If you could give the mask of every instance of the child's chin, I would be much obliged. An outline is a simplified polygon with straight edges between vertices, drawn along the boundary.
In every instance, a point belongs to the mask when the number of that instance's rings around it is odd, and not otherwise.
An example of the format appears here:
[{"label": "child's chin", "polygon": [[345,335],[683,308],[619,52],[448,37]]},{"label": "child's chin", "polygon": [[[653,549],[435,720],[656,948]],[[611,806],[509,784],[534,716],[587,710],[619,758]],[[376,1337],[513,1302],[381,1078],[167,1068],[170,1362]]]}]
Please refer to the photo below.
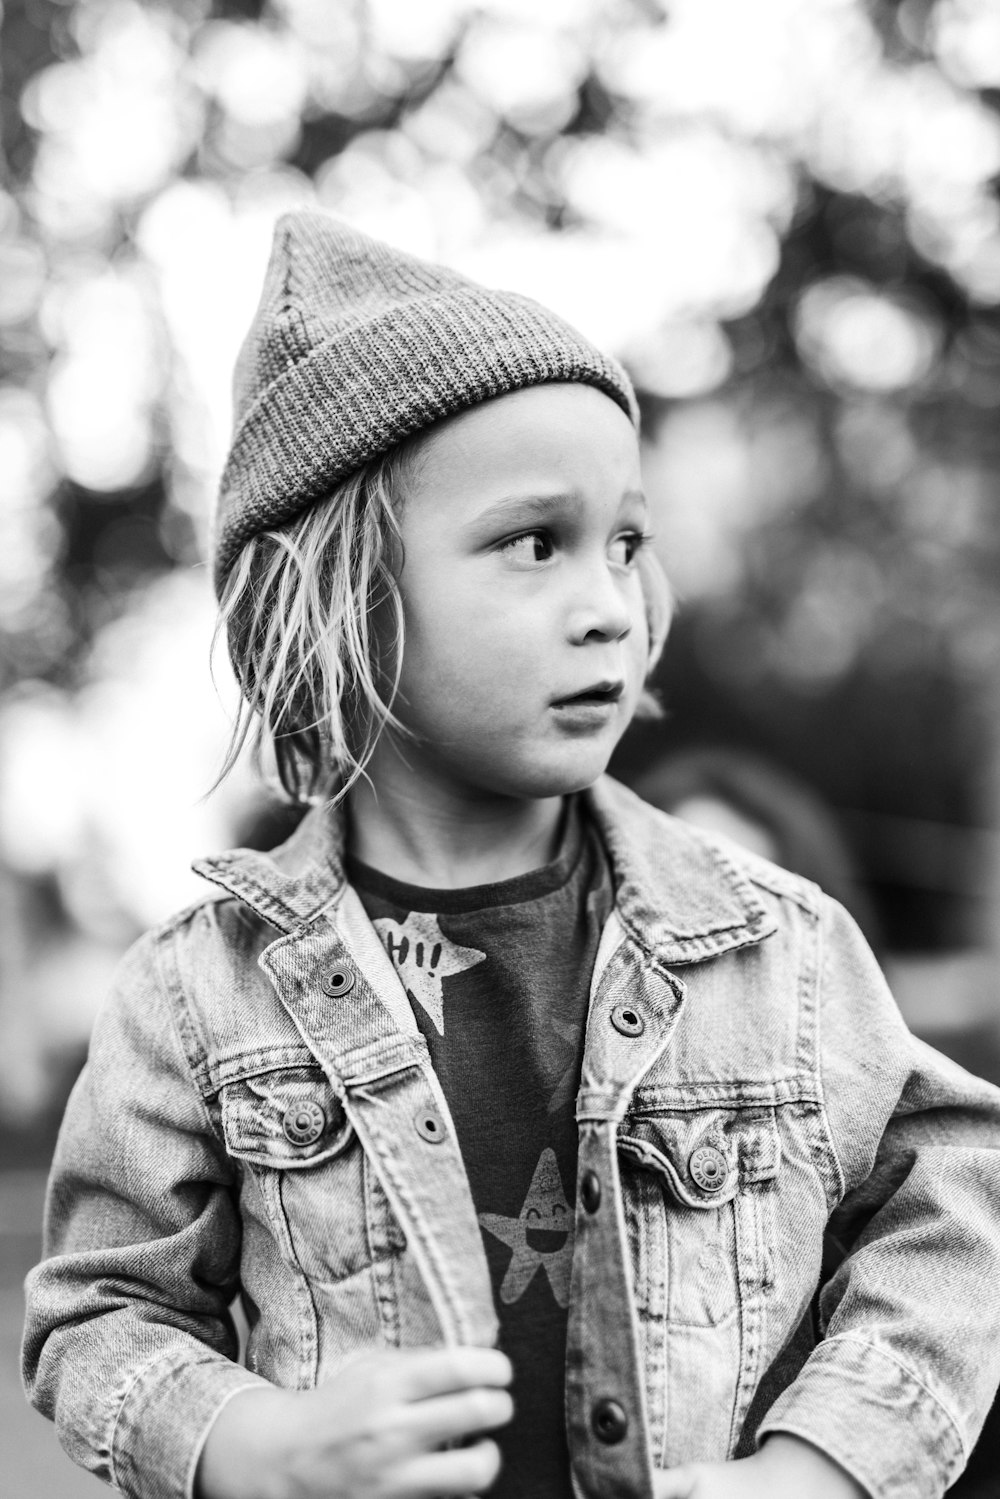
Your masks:
[{"label": "child's chin", "polygon": [[579,754],[565,763],[547,766],[541,766],[519,778],[521,782],[520,795],[529,799],[541,799],[575,794],[594,784],[606,770],[610,754]]}]

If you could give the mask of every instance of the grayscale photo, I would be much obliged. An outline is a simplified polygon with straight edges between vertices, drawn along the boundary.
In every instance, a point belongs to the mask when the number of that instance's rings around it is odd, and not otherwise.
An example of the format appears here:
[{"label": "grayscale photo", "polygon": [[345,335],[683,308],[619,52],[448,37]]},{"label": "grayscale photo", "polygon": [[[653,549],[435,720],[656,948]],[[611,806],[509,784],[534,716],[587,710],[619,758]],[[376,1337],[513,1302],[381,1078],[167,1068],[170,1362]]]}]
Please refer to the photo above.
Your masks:
[{"label": "grayscale photo", "polygon": [[996,0],[0,0],[0,1499],[709,1499],[1000,1499],[1000,3]]}]

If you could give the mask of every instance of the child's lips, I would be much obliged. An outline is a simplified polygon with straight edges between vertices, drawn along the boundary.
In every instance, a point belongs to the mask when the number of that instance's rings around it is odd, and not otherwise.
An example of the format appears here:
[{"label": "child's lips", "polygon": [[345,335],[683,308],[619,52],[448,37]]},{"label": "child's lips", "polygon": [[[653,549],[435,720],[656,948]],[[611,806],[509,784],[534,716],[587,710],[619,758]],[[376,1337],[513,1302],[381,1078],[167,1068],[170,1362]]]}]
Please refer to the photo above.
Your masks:
[{"label": "child's lips", "polygon": [[557,722],[565,732],[576,734],[587,734],[601,731],[617,718],[618,706],[624,691],[624,683],[620,680],[597,683],[577,693],[556,699],[551,704]]},{"label": "child's lips", "polygon": [[552,706],[559,709],[611,706],[618,702],[624,691],[624,681],[620,680],[606,680],[587,687],[576,693],[553,700]]}]

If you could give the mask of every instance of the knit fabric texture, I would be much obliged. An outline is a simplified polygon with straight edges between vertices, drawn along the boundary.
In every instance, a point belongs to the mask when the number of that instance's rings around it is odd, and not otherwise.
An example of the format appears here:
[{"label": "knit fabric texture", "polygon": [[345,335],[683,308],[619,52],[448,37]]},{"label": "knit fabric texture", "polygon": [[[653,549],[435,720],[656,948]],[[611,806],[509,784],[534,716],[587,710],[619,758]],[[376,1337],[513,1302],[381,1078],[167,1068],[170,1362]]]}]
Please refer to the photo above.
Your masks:
[{"label": "knit fabric texture", "polygon": [[519,389],[557,380],[594,385],[615,400],[637,425],[635,394],[624,370],[548,309],[519,294],[485,288],[449,269],[400,252],[317,210],[296,210],[278,219],[259,307],[237,362],[234,385],[235,431],[221,483],[214,533],[213,574],[218,594],[242,547],[257,533],[279,526],[329,494],[335,485],[406,438],[465,408]]}]

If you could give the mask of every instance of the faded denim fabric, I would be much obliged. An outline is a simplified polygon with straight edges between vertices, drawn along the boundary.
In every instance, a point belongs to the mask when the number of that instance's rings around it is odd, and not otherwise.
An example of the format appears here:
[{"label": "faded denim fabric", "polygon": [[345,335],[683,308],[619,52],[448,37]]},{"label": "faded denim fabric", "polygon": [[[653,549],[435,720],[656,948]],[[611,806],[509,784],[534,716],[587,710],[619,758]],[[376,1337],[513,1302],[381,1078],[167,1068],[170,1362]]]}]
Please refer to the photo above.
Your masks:
[{"label": "faded denim fabric", "polygon": [[[579,1165],[565,1398],[575,1487],[580,1499],[650,1499],[653,1469],[749,1453],[764,1432],[792,1431],[828,1451],[879,1499],[936,1499],[960,1472],[1000,1379],[1000,1094],[909,1036],[868,950],[845,913],[808,883],[661,815],[606,778],[586,796],[614,867],[617,903],[597,956],[578,1105]],[[44,1261],[29,1277],[23,1376],[34,1404],[54,1418],[70,1455],[136,1499],[189,1499],[199,1450],[220,1407],[241,1387],[264,1380],[302,1390],[330,1377],[361,1348],[438,1343],[492,1343],[497,1327],[481,1236],[447,1108],[405,993],[340,866],[339,825],[317,809],[274,855],[237,851],[195,866],[223,889],[141,940],[126,958],[66,1114],[49,1188]],[[251,1326],[246,1367],[240,1367],[229,1305],[240,1293]],[[605,1400],[620,1405],[626,1427],[595,1420]],[[422,1127],[430,1110],[445,1124],[435,1135]]]}]

